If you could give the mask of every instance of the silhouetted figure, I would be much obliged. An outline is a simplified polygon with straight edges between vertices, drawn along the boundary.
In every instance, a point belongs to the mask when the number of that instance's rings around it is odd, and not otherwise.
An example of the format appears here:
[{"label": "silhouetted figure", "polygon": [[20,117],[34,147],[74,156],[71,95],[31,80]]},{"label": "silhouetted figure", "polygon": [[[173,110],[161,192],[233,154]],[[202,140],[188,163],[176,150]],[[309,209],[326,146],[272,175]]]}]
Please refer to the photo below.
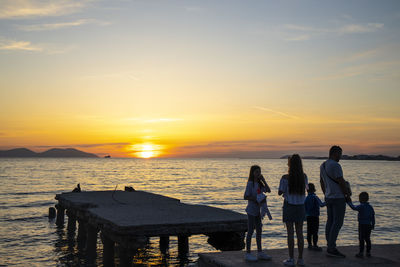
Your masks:
[{"label": "silhouetted figure", "polygon": [[[271,191],[267,183],[261,173],[261,168],[256,165],[251,166],[246,188],[244,195],[244,199],[249,201],[246,210],[248,217],[248,227],[246,239],[246,252],[245,259],[248,261],[266,260],[270,260],[272,258],[263,252],[261,243],[262,223],[261,215],[260,210],[260,205],[257,198],[258,191],[265,193]],[[257,248],[258,252],[257,257],[251,254],[251,239],[254,232],[254,227],[256,230],[256,236]]]},{"label": "silhouetted figure", "polygon": [[305,191],[308,187],[308,179],[306,175],[303,171],[302,162],[300,157],[298,154],[294,154],[288,158],[288,174],[282,176],[279,187],[278,194],[284,196],[283,213],[283,221],[286,225],[287,231],[287,239],[289,254],[289,258],[282,263],[287,266],[295,266],[294,253],[294,226],[296,231],[298,250],[298,256],[297,265],[304,266],[303,253],[304,246],[303,227],[303,223],[305,219],[305,207],[304,203],[305,199]]},{"label": "silhouetted figure", "polygon": [[327,219],[325,232],[327,243],[327,255],[335,257],[345,257],[345,255],[338,251],[336,247],[336,241],[340,230],[343,224],[346,206],[346,201],[351,201],[349,192],[346,186],[346,182],[343,177],[343,172],[340,164],[339,164],[342,154],[342,149],[338,146],[331,146],[329,153],[329,159],[322,164],[320,168],[320,178],[321,188],[324,193],[327,209]]},{"label": "silhouetted figure", "polygon": [[125,191],[130,192],[135,192],[136,191],[133,187],[127,186],[125,186]]},{"label": "silhouetted figure", "polygon": [[72,192],[81,192],[80,184],[78,183],[76,188],[74,188]]},{"label": "silhouetted figure", "polygon": [[354,256],[358,257],[363,257],[364,247],[364,241],[366,244],[366,256],[371,258],[371,242],[370,238],[371,232],[375,226],[375,213],[373,207],[368,203],[369,197],[368,192],[361,192],[359,196],[360,205],[354,206],[352,202],[348,203],[350,207],[354,210],[358,211],[358,218],[359,226],[358,224],[359,244],[359,253]]},{"label": "silhouetted figure", "polygon": [[319,222],[320,208],[326,206],[326,203],[321,201],[315,193],[316,191],[315,187],[313,183],[309,183],[308,195],[305,200],[305,206],[307,222],[307,235],[308,249],[318,251],[322,251],[322,248],[317,245],[318,241]]}]

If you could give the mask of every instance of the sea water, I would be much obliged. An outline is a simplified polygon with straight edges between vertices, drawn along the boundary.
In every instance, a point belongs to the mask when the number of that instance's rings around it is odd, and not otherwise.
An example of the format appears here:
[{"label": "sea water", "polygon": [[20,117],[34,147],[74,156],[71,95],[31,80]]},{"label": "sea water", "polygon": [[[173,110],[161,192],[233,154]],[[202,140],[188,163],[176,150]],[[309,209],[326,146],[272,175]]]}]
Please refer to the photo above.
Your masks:
[{"label": "sea water", "polygon": [[[272,191],[268,196],[268,202],[273,220],[264,219],[263,224],[262,244],[265,249],[286,248],[286,231],[282,221],[282,197],[277,194],[280,177],[287,172],[287,160],[273,159],[132,159],[38,158],[2,158],[0,164],[0,265],[15,266],[83,266],[85,255],[77,250],[77,245],[74,239],[68,238],[66,228],[57,228],[54,221],[47,218],[48,208],[56,205],[55,194],[71,191],[79,182],[83,191],[102,190],[124,190],[124,186],[132,186],[136,189],[164,195],[180,199],[183,203],[202,204],[244,213],[247,202],[242,199],[251,165],[258,164]],[[400,218],[398,214],[400,210],[400,162],[376,161],[341,161],[345,179],[351,182],[353,193],[353,202],[358,203],[358,194],[366,190],[370,195],[370,202],[376,212],[376,227],[372,234],[372,244],[400,243]],[[177,238],[171,236],[169,254],[163,255],[159,252],[158,239],[152,237],[146,248],[140,250],[134,258],[135,266],[163,265],[178,266],[192,265],[197,259],[200,252],[217,251],[207,243],[207,237],[201,235],[196,235],[189,238],[190,253],[187,259],[178,259]],[[357,245],[357,213],[347,207],[345,221],[338,239],[338,245]],[[303,165],[310,182],[316,185],[318,196],[323,199],[319,184],[319,167],[323,160],[304,160]],[[324,229],[326,218],[326,208],[321,208],[319,245],[325,246]],[[102,244],[99,237],[97,265],[102,266]],[[255,249],[255,239],[252,247]]]}]

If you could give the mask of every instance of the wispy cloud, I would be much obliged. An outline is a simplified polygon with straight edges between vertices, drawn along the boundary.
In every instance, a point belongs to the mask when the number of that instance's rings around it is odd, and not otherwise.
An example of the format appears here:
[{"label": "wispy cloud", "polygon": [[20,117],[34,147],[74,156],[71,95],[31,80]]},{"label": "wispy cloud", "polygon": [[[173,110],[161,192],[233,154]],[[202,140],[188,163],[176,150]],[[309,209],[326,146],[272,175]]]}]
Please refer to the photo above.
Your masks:
[{"label": "wispy cloud", "polygon": [[384,24],[382,23],[368,23],[363,25],[361,24],[352,24],[346,25],[338,29],[337,28],[337,33],[344,34],[361,33],[365,33],[374,32],[384,27]]},{"label": "wispy cloud", "polygon": [[309,26],[300,25],[292,24],[288,24],[284,25],[284,28],[288,30],[305,32],[314,33],[329,33],[346,34],[363,33],[374,32],[384,27],[384,23],[367,23],[365,24],[350,24],[344,25],[340,27],[330,28],[321,28]]},{"label": "wispy cloud", "polygon": [[91,24],[102,25],[102,26],[111,24],[108,22],[104,22],[96,20],[90,19],[78,19],[80,20],[66,22],[52,23],[43,24],[23,25],[17,25],[17,29],[24,31],[46,31],[57,30],[67,28],[76,27],[87,24]]},{"label": "wispy cloud", "polygon": [[363,24],[348,24],[337,27],[317,27],[301,25],[293,24],[287,24],[283,25],[284,35],[285,35],[284,40],[289,41],[299,41],[308,40],[315,36],[325,35],[330,34],[342,35],[351,34],[355,34],[370,33],[375,32],[384,28],[384,23],[365,23]]},{"label": "wispy cloud", "polygon": [[287,118],[294,119],[299,119],[299,117],[295,116],[279,111],[268,108],[257,106],[254,107],[254,108],[259,110],[273,113]]},{"label": "wispy cloud", "polygon": [[370,58],[378,54],[378,49],[373,49],[369,50],[363,51],[356,53],[355,53],[349,56],[342,60],[348,61],[352,61],[361,60],[365,59]]},{"label": "wispy cloud", "polygon": [[64,45],[52,44],[46,43],[34,44],[29,41],[13,40],[0,37],[0,51],[15,52],[23,52],[42,53],[49,54],[49,55],[66,53],[76,48],[74,45]]},{"label": "wispy cloud", "polygon": [[0,19],[7,19],[30,18],[34,17],[55,16],[59,16],[74,13],[79,11],[86,7],[90,0],[59,0],[55,1],[51,0],[2,0],[0,3]]},{"label": "wispy cloud", "polygon": [[362,75],[369,75],[369,79],[374,79],[375,76],[379,74],[382,75],[391,75],[393,71],[398,69],[400,65],[400,60],[394,60],[392,61],[382,61],[363,64],[354,65],[354,66],[343,67],[341,70],[329,75],[321,76],[314,78],[314,80],[331,80],[347,78]]},{"label": "wispy cloud", "polygon": [[129,145],[130,145],[130,143],[124,142],[116,142],[114,143],[105,143],[87,144],[76,144],[58,145],[48,145],[34,146],[37,148],[56,148],[54,147],[61,148],[92,148],[97,147],[112,146],[123,147]]},{"label": "wispy cloud", "polygon": [[143,118],[125,118],[124,121],[133,121],[141,123],[165,123],[172,122],[183,121],[183,119],[179,118]]},{"label": "wispy cloud", "polygon": [[310,39],[310,35],[308,34],[304,34],[300,35],[290,36],[283,39],[286,41],[303,41],[308,40]]},{"label": "wispy cloud", "polygon": [[[311,141],[307,142],[293,141],[285,142],[287,141],[269,140],[241,140],[239,141],[223,141],[207,143],[202,143],[191,145],[183,145],[175,147],[171,152],[177,157],[227,157],[250,158],[277,158],[287,154],[301,151],[302,153],[308,151],[323,151],[326,149],[326,145],[322,144],[318,144]],[[319,155],[319,153],[312,153],[314,154]]]},{"label": "wispy cloud", "polygon": [[22,51],[39,52],[43,51],[43,48],[36,45],[33,45],[31,42],[27,41],[21,41],[11,40],[1,39],[0,37],[0,50],[17,51]]},{"label": "wispy cloud", "polygon": [[108,73],[101,74],[89,75],[83,76],[82,79],[89,80],[93,80],[112,79],[127,79],[137,81],[141,80],[140,75],[141,77],[141,73],[136,73],[129,71],[122,71],[124,72]]}]

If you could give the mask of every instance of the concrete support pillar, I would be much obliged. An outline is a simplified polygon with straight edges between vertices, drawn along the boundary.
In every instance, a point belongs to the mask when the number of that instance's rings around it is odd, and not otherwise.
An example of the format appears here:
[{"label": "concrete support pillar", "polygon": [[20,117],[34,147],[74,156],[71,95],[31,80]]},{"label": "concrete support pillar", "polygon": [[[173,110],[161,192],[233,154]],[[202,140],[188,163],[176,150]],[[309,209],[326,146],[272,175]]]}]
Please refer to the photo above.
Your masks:
[{"label": "concrete support pillar", "polygon": [[48,214],[49,220],[55,219],[53,218],[56,218],[56,209],[53,207],[49,207],[49,216]]},{"label": "concrete support pillar", "polygon": [[133,262],[133,254],[134,254],[131,249],[127,248],[128,247],[119,246],[119,250],[120,266],[123,267],[131,267]]},{"label": "concrete support pillar", "polygon": [[209,237],[207,242],[215,248],[222,251],[236,251],[244,249],[245,245],[244,241],[245,233],[246,232],[217,232],[215,233],[207,234]]},{"label": "concrete support pillar", "polygon": [[86,250],[87,265],[88,264],[94,264],[97,256],[97,251],[96,253],[97,245],[97,237],[98,229],[88,223],[86,228],[87,230]]},{"label": "concrete support pillar", "polygon": [[101,232],[101,237],[103,245],[103,266],[106,267],[113,267],[115,266],[114,259],[114,254],[115,242],[111,239],[102,233]]},{"label": "concrete support pillar", "polygon": [[160,236],[159,244],[161,253],[164,254],[166,254],[169,249],[169,236]]},{"label": "concrete support pillar", "polygon": [[78,219],[79,226],[78,227],[78,233],[77,238],[78,246],[78,250],[82,250],[86,247],[87,233],[86,227],[87,225],[86,221],[82,220],[83,219]]},{"label": "concrete support pillar", "polygon": [[65,208],[60,205],[61,204],[56,204],[55,206],[57,210],[57,215],[56,222],[57,226],[63,226],[64,224],[64,218]]},{"label": "concrete support pillar", "polygon": [[186,258],[189,251],[189,236],[187,235],[179,235],[178,238],[178,256],[181,258]]},{"label": "concrete support pillar", "polygon": [[69,210],[67,210],[66,213],[68,217],[68,223],[67,227],[68,235],[71,236],[75,234],[76,228],[76,215],[73,211]]}]

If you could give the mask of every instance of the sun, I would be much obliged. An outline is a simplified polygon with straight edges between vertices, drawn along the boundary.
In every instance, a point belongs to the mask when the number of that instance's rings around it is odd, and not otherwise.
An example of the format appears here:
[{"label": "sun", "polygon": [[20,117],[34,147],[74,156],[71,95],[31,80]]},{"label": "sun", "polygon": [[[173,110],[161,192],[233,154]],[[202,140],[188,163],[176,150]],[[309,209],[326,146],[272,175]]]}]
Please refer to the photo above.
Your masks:
[{"label": "sun", "polygon": [[143,144],[138,144],[132,145],[132,150],[135,152],[133,153],[136,157],[140,158],[144,158],[146,159],[148,158],[152,158],[156,157],[161,153],[160,150],[161,146],[150,143],[141,143]]},{"label": "sun", "polygon": [[144,151],[140,152],[137,152],[137,155],[141,158],[151,158],[155,156],[155,153],[152,151]]}]

